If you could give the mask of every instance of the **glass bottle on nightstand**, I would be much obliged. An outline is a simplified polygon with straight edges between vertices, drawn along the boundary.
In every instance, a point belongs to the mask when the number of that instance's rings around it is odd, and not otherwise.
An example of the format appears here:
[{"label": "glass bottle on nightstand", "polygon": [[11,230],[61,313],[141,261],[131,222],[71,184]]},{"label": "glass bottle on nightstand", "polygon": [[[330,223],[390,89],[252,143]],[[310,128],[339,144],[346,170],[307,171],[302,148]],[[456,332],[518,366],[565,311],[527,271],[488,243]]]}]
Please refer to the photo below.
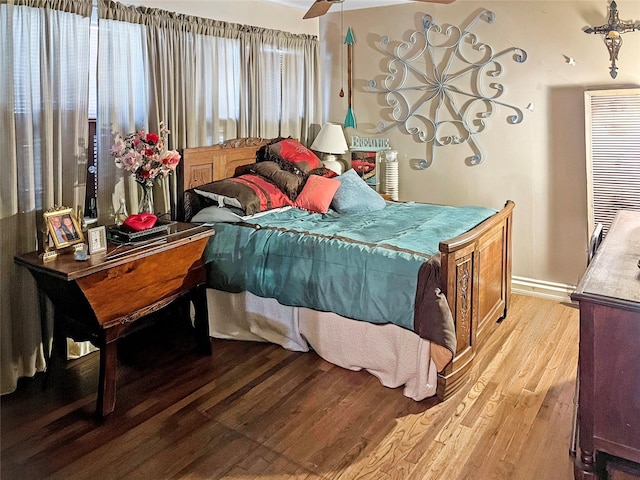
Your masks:
[{"label": "glass bottle on nightstand", "polygon": [[127,218],[129,216],[127,210],[125,200],[122,196],[120,199],[120,204],[118,210],[115,212],[114,217],[115,222],[116,226],[121,226]]}]

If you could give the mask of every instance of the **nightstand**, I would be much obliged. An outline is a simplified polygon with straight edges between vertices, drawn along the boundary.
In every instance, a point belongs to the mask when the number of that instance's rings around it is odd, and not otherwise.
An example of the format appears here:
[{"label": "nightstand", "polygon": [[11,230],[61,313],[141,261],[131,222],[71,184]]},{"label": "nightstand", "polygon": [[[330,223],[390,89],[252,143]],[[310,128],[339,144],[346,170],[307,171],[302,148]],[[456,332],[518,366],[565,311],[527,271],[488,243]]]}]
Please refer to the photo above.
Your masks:
[{"label": "nightstand", "polygon": [[[61,254],[54,260],[44,263],[36,251],[14,257],[15,262],[28,268],[37,282],[40,298],[41,318],[44,318],[44,295],[48,296],[54,305],[54,322],[68,323],[74,332],[81,332],[82,340],[89,340],[100,349],[100,374],[96,414],[103,416],[113,412],[115,405],[117,354],[117,342],[137,321],[169,304],[180,297],[187,296],[193,301],[195,309],[195,327],[202,351],[211,354],[205,288],[206,274],[202,256],[206,243],[215,232],[210,228],[192,224],[176,222],[169,227],[168,234],[127,245],[108,244],[107,252],[92,255],[87,261],[75,261],[73,254]],[[43,341],[46,330],[43,323]]]}]

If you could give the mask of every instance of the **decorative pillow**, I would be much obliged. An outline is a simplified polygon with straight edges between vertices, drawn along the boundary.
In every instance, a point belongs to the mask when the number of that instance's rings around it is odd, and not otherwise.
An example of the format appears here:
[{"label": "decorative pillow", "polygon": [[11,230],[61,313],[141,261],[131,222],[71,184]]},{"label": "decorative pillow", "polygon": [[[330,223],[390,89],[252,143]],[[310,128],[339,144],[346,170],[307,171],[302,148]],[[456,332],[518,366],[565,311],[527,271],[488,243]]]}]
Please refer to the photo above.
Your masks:
[{"label": "decorative pillow", "polygon": [[[256,162],[260,162],[272,160],[268,151],[269,146],[279,142],[285,139],[285,137],[278,137],[272,139],[267,143],[263,146],[258,149],[256,153]],[[290,138],[292,137],[287,137]]]},{"label": "decorative pillow", "polygon": [[246,174],[238,177],[225,179],[200,186],[193,190],[198,194],[211,199],[220,207],[229,206],[239,208],[247,215],[252,215],[259,212],[285,206],[292,206],[293,202],[274,184],[258,175]]},{"label": "decorative pillow", "polygon": [[269,180],[284,192],[291,200],[295,200],[304,180],[304,176],[295,174],[288,171],[283,170],[278,163],[271,161],[265,161],[250,165],[250,172],[257,174]]},{"label": "decorative pillow", "polygon": [[310,175],[317,175],[328,178],[334,178],[338,176],[338,175],[339,174],[334,171],[323,166],[322,167],[316,168],[309,172]]},{"label": "decorative pillow", "polygon": [[149,229],[155,226],[157,220],[157,216],[153,214],[149,213],[142,213],[140,214],[133,214],[129,216],[124,220],[123,225],[125,228],[131,231],[136,232],[144,230]]},{"label": "decorative pillow", "polygon": [[242,221],[242,217],[235,213],[230,209],[214,205],[201,209],[191,220],[191,222],[198,222],[213,223],[217,222],[232,223],[236,223]]},{"label": "decorative pillow", "polygon": [[327,213],[336,192],[340,186],[340,181],[334,180],[316,175],[310,175],[307,180],[302,190],[296,199],[295,206],[299,208],[318,213]]},{"label": "decorative pillow", "polygon": [[358,175],[353,168],[349,170],[336,178],[342,182],[332,201],[331,205],[338,213],[362,213],[374,211],[382,209],[386,207],[386,203],[384,199],[361,178]]},{"label": "decorative pillow", "polygon": [[[274,155],[287,162],[299,170],[306,175],[312,170],[323,166],[321,160],[310,150],[299,142],[291,138],[287,138],[267,146],[266,149],[271,156],[264,159],[267,160],[274,160]],[[287,168],[283,164],[283,168]]]}]

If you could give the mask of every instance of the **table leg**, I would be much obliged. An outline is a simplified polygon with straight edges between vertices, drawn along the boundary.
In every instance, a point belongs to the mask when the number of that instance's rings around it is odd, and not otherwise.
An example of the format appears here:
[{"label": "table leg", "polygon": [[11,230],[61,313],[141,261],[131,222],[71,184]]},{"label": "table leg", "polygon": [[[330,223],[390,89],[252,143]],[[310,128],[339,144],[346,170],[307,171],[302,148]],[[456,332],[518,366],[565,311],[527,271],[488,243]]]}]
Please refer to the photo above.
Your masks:
[{"label": "table leg", "polygon": [[100,346],[100,367],[97,404],[96,413],[99,416],[105,416],[113,412],[115,405],[116,379],[117,355],[117,338]]},{"label": "table leg", "polygon": [[45,388],[48,382],[49,374],[50,376],[51,364],[49,339],[50,337],[47,323],[46,304],[46,296],[43,290],[42,290],[38,284],[38,297],[41,331],[41,339],[43,350],[43,354],[45,365],[45,371],[43,383],[43,388]]},{"label": "table leg", "polygon": [[201,352],[207,355],[211,355],[211,341],[209,333],[208,310],[206,296],[206,284],[201,284],[194,288],[191,296],[194,306],[195,313],[194,326],[196,331],[198,346]]},{"label": "table leg", "polygon": [[596,470],[595,457],[595,452],[589,451],[581,450],[580,455],[581,456],[574,461],[574,480],[597,480],[599,477]]}]

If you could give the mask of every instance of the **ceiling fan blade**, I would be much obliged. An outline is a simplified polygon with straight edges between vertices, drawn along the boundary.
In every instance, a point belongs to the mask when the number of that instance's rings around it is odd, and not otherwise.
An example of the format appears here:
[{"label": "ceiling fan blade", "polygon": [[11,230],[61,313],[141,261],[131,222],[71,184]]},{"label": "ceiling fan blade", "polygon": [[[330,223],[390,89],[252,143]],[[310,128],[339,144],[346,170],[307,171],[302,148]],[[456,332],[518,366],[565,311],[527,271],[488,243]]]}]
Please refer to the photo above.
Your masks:
[{"label": "ceiling fan blade", "polygon": [[455,0],[412,0],[415,1],[429,3],[436,3],[447,4],[455,2]]},{"label": "ceiling fan blade", "polygon": [[331,6],[333,2],[326,0],[316,0],[311,7],[304,16],[303,19],[313,18],[321,16],[327,13]]}]

